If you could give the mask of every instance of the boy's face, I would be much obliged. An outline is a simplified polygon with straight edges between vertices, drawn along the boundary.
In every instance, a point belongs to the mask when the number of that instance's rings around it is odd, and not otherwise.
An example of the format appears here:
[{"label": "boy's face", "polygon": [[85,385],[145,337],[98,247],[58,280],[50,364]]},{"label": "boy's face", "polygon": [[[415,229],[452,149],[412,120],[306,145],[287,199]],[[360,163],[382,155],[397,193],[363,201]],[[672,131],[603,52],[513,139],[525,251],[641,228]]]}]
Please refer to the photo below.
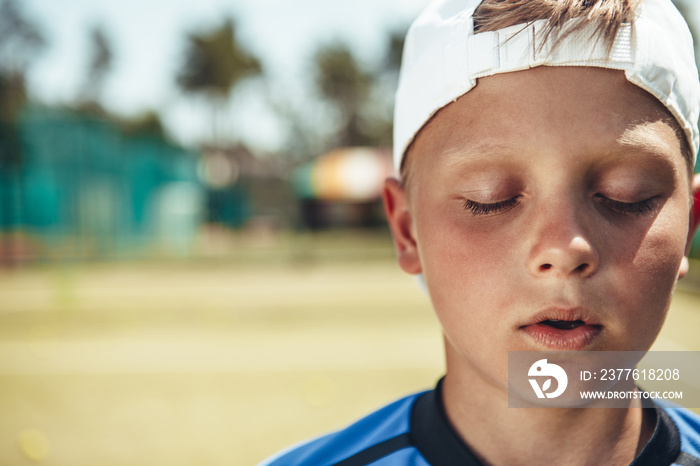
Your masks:
[{"label": "boy's face", "polygon": [[385,202],[401,265],[409,273],[423,272],[433,305],[445,332],[449,372],[457,365],[501,382],[508,350],[647,350],[662,327],[688,240],[690,201],[693,190],[679,140],[665,108],[648,94],[627,82],[622,72],[595,68],[538,67],[534,69],[482,78],[473,90],[439,112],[418,135],[409,153],[410,177],[406,188],[393,181],[386,182]]}]

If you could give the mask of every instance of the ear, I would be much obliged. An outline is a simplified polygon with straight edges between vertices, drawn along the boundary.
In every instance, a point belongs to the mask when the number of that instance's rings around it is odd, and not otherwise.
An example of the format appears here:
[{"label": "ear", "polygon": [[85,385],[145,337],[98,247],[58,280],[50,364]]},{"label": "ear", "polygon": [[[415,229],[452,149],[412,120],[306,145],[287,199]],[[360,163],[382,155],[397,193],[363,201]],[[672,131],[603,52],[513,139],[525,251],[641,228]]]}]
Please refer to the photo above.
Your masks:
[{"label": "ear", "polygon": [[388,178],[385,182],[383,193],[383,202],[386,215],[398,256],[398,261],[401,268],[406,272],[410,274],[417,274],[422,272],[422,268],[419,256],[412,223],[412,217],[409,208],[404,187],[396,178]]},{"label": "ear", "polygon": [[693,238],[700,224],[700,174],[696,174],[693,178],[691,186],[694,203],[691,207],[689,217],[689,228],[686,246],[685,255],[682,260],[681,266],[679,270],[679,279],[684,277],[687,273],[689,268],[688,256]]}]

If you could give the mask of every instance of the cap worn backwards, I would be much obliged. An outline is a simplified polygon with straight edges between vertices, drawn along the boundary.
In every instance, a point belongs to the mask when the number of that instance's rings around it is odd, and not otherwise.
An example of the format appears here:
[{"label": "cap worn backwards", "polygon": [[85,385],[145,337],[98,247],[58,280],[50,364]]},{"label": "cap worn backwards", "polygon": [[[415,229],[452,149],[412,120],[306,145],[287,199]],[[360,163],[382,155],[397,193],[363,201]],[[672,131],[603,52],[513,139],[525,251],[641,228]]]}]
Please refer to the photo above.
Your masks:
[{"label": "cap worn backwards", "polygon": [[[394,165],[398,175],[406,151],[418,132],[438,110],[465,94],[475,86],[477,78],[541,66],[589,66],[623,70],[629,81],[655,96],[674,116],[685,133],[694,158],[699,146],[698,121],[700,110],[700,84],[695,63],[692,37],[683,18],[670,0],[641,0],[633,22],[622,24],[611,48],[601,40],[592,40],[597,25],[591,24],[573,33],[560,35],[560,39],[551,35],[544,39],[541,33],[548,20],[540,20],[495,31],[474,33],[473,13],[482,0],[437,0],[428,6],[409,29],[405,43],[394,114]],[[563,28],[573,27],[573,22]]]}]

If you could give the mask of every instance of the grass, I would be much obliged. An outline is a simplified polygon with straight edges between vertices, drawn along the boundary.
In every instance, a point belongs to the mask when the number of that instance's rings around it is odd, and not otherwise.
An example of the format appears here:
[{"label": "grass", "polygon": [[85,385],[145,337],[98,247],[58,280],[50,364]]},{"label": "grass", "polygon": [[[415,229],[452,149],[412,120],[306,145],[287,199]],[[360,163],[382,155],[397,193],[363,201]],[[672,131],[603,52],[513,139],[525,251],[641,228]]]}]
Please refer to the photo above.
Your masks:
[{"label": "grass", "polygon": [[[443,371],[440,333],[426,297],[393,263],[391,246],[381,237],[324,237],[314,239],[286,237],[287,246],[275,242],[226,246],[228,253],[217,252],[195,261],[169,261],[29,267],[0,273],[0,428],[0,465],[37,465],[252,465],[287,445],[344,425],[401,395],[432,386]],[[700,326],[700,301],[695,293],[679,291],[659,343],[679,346],[700,351],[696,331]],[[296,251],[302,244],[313,244],[313,250]]]}]

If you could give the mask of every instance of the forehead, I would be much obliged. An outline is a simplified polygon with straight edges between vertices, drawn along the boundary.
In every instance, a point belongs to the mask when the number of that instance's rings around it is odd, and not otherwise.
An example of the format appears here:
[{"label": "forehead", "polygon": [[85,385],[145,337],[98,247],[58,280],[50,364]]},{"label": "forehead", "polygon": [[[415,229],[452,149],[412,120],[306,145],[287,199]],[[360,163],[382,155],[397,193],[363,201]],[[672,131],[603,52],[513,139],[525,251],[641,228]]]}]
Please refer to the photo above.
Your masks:
[{"label": "forehead", "polygon": [[[587,67],[537,67],[529,70],[502,74],[481,78],[474,89],[438,112],[428,124],[420,131],[407,155],[409,165],[423,164],[429,156],[431,164],[459,160],[462,153],[486,153],[495,148],[502,154],[509,154],[516,157],[523,152],[523,146],[547,137],[547,145],[566,153],[585,150],[603,154],[625,146],[643,146],[650,148],[655,145],[671,143],[674,147],[658,147],[654,150],[681,154],[682,139],[676,133],[677,125],[666,108],[652,96],[629,82],[621,71]],[[658,132],[669,129],[674,132],[674,138],[660,138]],[[409,177],[413,177],[417,167],[408,167]]]}]

